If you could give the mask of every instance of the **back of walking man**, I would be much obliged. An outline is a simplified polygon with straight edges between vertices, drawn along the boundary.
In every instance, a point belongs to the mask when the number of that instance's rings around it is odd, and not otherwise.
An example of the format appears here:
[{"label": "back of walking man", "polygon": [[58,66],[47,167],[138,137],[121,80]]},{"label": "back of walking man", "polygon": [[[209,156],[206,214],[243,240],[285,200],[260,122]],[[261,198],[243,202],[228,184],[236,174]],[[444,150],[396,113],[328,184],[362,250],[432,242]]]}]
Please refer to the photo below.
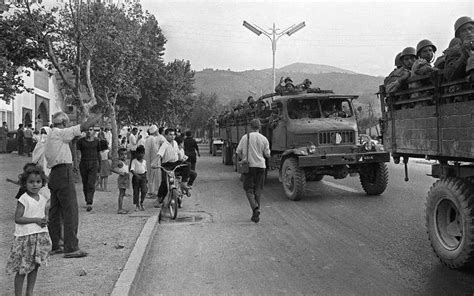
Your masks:
[{"label": "back of walking man", "polygon": [[243,174],[243,187],[245,191],[253,213],[251,219],[255,223],[259,222],[261,193],[262,194],[264,179],[266,165],[265,164],[265,157],[270,158],[270,152],[269,143],[266,137],[259,133],[261,126],[259,119],[253,119],[250,123],[251,130],[248,135],[246,134],[242,137],[238,145],[236,152],[241,159],[247,159],[249,163],[249,173]]},{"label": "back of walking man", "polygon": [[[47,165],[51,169],[48,186],[51,192],[51,207],[49,213],[49,221],[48,226],[52,243],[52,254],[64,252],[64,258],[75,258],[87,256],[87,253],[79,249],[77,236],[78,228],[78,207],[72,167],[73,160],[69,144],[76,137],[81,135],[81,131],[86,131],[90,127],[94,126],[102,117],[102,113],[92,115],[85,123],[69,127],[69,117],[63,112],[58,112],[53,115],[52,120],[54,126],[48,135],[45,145],[45,157],[47,161]],[[64,251],[60,248],[59,243],[61,236],[61,218],[64,228]]]}]

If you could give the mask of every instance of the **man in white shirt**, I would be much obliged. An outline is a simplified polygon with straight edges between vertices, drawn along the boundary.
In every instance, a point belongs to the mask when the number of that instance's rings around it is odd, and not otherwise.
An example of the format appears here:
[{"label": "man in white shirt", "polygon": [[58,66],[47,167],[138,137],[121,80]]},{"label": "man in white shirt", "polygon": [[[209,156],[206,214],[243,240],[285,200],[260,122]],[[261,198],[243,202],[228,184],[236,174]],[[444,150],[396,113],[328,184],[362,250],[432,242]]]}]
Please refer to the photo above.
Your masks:
[{"label": "man in white shirt", "polygon": [[135,157],[136,149],[138,146],[138,140],[137,138],[138,128],[134,127],[129,137],[129,149],[131,153],[131,159],[133,160]]},{"label": "man in white shirt", "polygon": [[252,119],[250,123],[251,132],[243,136],[240,141],[236,150],[236,152],[241,159],[246,159],[249,163],[249,172],[245,174],[242,174],[243,178],[243,187],[245,191],[253,213],[251,219],[255,223],[259,223],[260,207],[260,203],[264,180],[265,170],[266,169],[265,158],[270,158],[270,151],[268,139],[258,132],[261,127],[261,122],[257,119]]},{"label": "man in white shirt", "polygon": [[[52,243],[52,254],[63,253],[65,258],[77,258],[87,256],[87,253],[79,249],[77,236],[78,228],[78,207],[72,167],[73,160],[69,144],[76,137],[81,136],[81,131],[85,131],[94,126],[102,117],[102,113],[92,115],[85,123],[69,127],[69,117],[63,112],[57,112],[52,117],[53,127],[47,137],[45,144],[45,157],[47,162],[47,166],[51,169],[48,186],[51,193],[51,207],[49,213],[49,219],[48,226]],[[61,223],[63,223],[64,229],[64,249],[60,248],[59,243],[61,236]]]},{"label": "man in white shirt", "polygon": [[[172,170],[177,166],[186,163],[180,156],[179,149],[178,145],[174,139],[176,135],[175,129],[170,128],[165,129],[165,137],[166,141],[160,146],[158,153],[158,162],[161,163],[161,166],[168,170]],[[162,181],[160,187],[158,191],[158,200],[160,204],[168,192],[165,175],[163,171],[162,176]],[[180,174],[182,178],[183,185],[187,188],[187,184],[189,175],[189,166],[185,166],[178,168],[175,172]]]}]

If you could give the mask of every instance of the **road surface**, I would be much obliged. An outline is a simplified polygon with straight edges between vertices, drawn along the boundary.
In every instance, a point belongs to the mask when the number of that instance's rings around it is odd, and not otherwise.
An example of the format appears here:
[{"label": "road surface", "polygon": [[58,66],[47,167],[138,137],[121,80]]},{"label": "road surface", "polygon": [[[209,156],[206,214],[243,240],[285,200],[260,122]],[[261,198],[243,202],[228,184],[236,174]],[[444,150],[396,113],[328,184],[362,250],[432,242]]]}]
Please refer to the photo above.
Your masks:
[{"label": "road surface", "polygon": [[[256,224],[250,221],[251,211],[237,175],[231,166],[223,166],[220,157],[204,156],[198,159],[198,177],[192,197],[184,201],[183,209],[178,214],[182,222],[164,221],[159,227],[140,279],[137,295],[176,294],[184,295],[199,294],[263,294],[268,295],[289,294],[340,295],[474,295],[474,272],[462,272],[448,269],[438,261],[430,247],[425,229],[424,206],[426,194],[434,180],[426,175],[429,171],[429,165],[410,162],[410,182],[403,182],[403,165],[389,164],[390,179],[388,188],[382,196],[375,197],[366,195],[360,186],[358,177],[335,180],[327,175],[322,182],[310,182],[304,199],[297,202],[287,200],[277,179],[276,171],[271,173],[265,188],[260,223]],[[204,218],[195,222],[191,217]]]}]

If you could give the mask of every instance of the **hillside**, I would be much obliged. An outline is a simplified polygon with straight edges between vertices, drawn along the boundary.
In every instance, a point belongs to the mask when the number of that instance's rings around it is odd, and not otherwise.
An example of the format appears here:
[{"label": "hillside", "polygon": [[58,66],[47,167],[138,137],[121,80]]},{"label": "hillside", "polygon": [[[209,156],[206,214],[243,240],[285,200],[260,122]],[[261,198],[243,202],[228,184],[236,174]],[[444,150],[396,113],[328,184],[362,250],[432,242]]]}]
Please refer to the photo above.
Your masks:
[{"label": "hillside", "polygon": [[[355,73],[342,69],[329,66],[296,63],[276,70],[277,84],[281,76],[290,76],[296,85],[306,78],[310,79],[313,83],[313,87],[319,87],[322,89],[332,89],[335,93],[344,94],[355,94],[360,96],[357,104],[368,105],[371,101],[376,111],[379,109],[379,103],[375,94],[378,91],[379,85],[383,83],[383,77],[377,77]],[[232,102],[245,100],[250,95],[256,97],[266,93],[272,92],[272,74],[271,69],[257,70],[251,70],[240,72],[235,72],[228,70],[220,70],[204,69],[206,70],[196,72],[194,85],[196,93],[202,92],[208,94],[216,93],[221,103],[225,105]],[[317,71],[325,70],[333,70],[346,71],[346,73],[336,72],[313,73]]]}]

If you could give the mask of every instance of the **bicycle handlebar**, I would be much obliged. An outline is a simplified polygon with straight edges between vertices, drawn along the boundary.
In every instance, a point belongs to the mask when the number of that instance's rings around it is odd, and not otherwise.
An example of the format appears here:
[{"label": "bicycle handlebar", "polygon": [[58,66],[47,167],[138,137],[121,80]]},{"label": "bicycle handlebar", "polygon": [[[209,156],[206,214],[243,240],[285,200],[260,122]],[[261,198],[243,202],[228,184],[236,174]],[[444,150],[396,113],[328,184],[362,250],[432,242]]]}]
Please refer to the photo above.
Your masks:
[{"label": "bicycle handlebar", "polygon": [[167,174],[168,172],[168,174],[172,172],[173,174],[177,168],[181,167],[188,166],[187,164],[179,164],[181,165],[177,165],[174,169],[170,170],[167,169],[161,166],[157,166],[156,168],[158,168],[163,169]]}]

